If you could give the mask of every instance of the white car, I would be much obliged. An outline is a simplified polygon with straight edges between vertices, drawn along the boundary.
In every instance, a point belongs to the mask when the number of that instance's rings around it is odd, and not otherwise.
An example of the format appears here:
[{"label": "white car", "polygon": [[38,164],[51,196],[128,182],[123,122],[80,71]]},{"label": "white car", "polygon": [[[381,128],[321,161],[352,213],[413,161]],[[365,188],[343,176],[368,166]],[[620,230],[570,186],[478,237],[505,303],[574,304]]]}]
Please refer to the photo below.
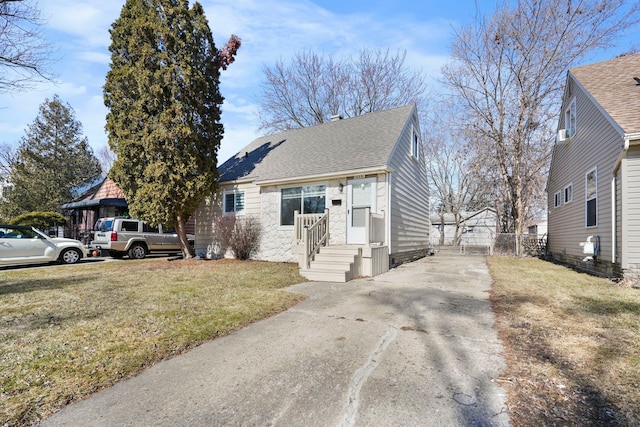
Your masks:
[{"label": "white car", "polygon": [[0,225],[0,266],[8,266],[39,263],[58,262],[68,264],[76,263],[81,259],[88,256],[88,250],[80,241],[66,238],[52,238],[30,226]]}]

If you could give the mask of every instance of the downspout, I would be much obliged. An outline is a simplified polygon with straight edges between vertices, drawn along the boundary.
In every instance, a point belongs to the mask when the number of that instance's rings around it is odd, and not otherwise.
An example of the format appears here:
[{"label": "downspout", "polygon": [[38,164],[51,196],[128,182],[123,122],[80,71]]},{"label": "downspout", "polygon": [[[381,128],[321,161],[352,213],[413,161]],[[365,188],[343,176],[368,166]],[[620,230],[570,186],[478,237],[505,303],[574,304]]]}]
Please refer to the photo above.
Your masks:
[{"label": "downspout", "polygon": [[617,173],[621,166],[621,164],[629,149],[630,143],[629,139],[626,135],[624,138],[624,146],[622,151],[613,169],[612,176],[611,198],[612,208],[612,237],[611,262],[616,264],[616,258],[617,254],[616,250],[617,242],[616,226],[617,220],[616,189],[616,177]]},{"label": "downspout", "polygon": [[387,210],[385,213],[385,221],[386,225],[385,236],[386,243],[388,247],[388,252],[390,256],[392,252],[391,247],[391,197],[392,191],[391,193],[392,178],[391,173],[387,171],[386,177],[387,183],[386,188],[387,186]]},{"label": "downspout", "polygon": [[611,192],[612,196],[611,199],[612,206],[611,204],[612,214],[612,240],[611,238],[612,243],[611,256],[612,256],[611,260],[612,264],[616,264],[616,247],[617,241],[616,231],[617,233],[616,226],[617,219],[616,204],[616,174],[614,173],[612,178],[611,187]]}]

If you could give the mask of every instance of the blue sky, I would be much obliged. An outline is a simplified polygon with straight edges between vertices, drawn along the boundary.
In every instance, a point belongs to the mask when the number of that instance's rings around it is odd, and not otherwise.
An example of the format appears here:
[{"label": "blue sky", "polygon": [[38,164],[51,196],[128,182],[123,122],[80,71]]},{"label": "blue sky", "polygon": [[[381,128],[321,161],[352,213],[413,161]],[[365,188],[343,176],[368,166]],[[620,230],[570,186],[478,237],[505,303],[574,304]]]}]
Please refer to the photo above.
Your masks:
[{"label": "blue sky", "polygon": [[[364,48],[407,49],[407,66],[421,70],[432,79],[431,86],[436,86],[440,68],[447,62],[453,29],[472,20],[479,6],[483,12],[491,12],[494,2],[484,0],[410,0],[402,2],[377,0],[234,0],[199,0],[204,8],[217,45],[222,47],[232,33],[237,34],[243,43],[236,60],[221,76],[221,90],[224,98],[222,121],[225,127],[225,135],[219,153],[219,160],[224,161],[257,137],[256,97],[263,79],[262,65],[272,66],[278,58],[287,59],[296,51],[311,49],[340,56],[354,54]],[[40,8],[46,23],[44,29],[46,37],[57,49],[52,70],[57,76],[56,83],[39,83],[32,90],[10,94],[0,94],[0,142],[16,146],[28,126],[36,118],[40,103],[56,94],[72,106],[91,145],[96,151],[107,144],[107,136],[104,130],[106,110],[103,103],[102,88],[109,65],[109,28],[120,12],[125,0],[40,0]],[[640,36],[637,32],[627,36],[616,48],[595,59],[607,59],[626,51]]]}]

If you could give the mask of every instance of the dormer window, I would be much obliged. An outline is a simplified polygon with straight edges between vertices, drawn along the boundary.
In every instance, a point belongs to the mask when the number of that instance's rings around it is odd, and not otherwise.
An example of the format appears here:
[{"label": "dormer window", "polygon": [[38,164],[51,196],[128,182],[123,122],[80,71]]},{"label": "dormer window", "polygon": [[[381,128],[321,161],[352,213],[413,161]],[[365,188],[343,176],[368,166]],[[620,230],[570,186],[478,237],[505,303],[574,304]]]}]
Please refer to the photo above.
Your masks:
[{"label": "dormer window", "polygon": [[574,136],[576,132],[576,100],[574,97],[565,111],[565,118],[566,138],[570,138]]}]

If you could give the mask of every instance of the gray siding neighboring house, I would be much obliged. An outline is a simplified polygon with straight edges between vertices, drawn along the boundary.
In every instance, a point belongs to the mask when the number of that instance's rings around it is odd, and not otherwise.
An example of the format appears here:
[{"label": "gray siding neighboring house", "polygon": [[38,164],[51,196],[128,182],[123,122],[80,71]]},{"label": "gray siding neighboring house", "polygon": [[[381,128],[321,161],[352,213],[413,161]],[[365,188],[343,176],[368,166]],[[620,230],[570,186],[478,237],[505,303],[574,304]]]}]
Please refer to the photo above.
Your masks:
[{"label": "gray siding neighboring house", "polygon": [[[636,275],[640,269],[640,180],[640,82],[633,78],[640,78],[640,53],[571,69],[568,73],[560,116],[558,137],[553,152],[547,187],[548,199],[548,252],[553,259],[599,273],[610,275],[624,274],[630,276]],[[590,236],[596,252],[592,258],[579,243],[587,241]]]},{"label": "gray siding neighboring house", "polygon": [[[498,226],[498,218],[496,210],[492,208],[487,207],[477,211],[461,213],[462,219],[459,232],[460,240],[459,244],[471,246],[492,246],[495,240]],[[431,215],[431,224],[430,241],[433,246],[448,245],[454,245],[454,239],[456,232],[456,222],[453,214],[444,214],[444,223],[438,213]]]},{"label": "gray siding neighboring house", "polygon": [[[220,166],[220,183],[218,193],[207,198],[196,214],[196,251],[200,256],[213,257],[225,256],[226,250],[220,247],[216,238],[216,225],[223,215],[252,216],[260,220],[262,231],[260,248],[254,259],[283,262],[300,262],[302,271],[313,269],[302,262],[298,225],[304,216],[328,214],[328,247],[355,248],[358,254],[351,272],[345,276],[346,280],[360,275],[369,276],[387,270],[390,264],[406,262],[425,255],[429,247],[428,189],[416,105],[407,106],[346,119],[334,117],[331,122],[258,138]],[[363,236],[365,220],[371,235]],[[295,217],[294,208],[299,216]]]}]

